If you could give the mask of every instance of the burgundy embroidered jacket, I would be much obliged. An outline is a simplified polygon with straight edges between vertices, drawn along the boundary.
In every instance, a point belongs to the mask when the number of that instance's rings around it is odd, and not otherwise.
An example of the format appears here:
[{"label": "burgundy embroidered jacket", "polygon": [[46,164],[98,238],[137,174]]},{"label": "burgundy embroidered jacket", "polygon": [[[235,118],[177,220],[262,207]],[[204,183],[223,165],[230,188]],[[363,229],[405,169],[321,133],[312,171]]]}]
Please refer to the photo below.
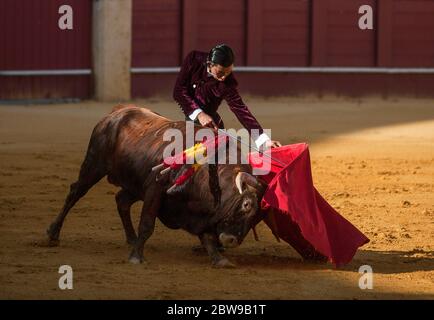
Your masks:
[{"label": "burgundy embroidered jacket", "polygon": [[208,74],[206,63],[208,53],[197,51],[192,51],[186,57],[183,63],[174,88],[173,96],[187,117],[199,108],[211,116],[219,127],[223,127],[221,119],[217,112],[217,110],[223,99],[225,100],[240,122],[247,130],[258,129],[262,135],[263,129],[244,103],[237,90],[237,82],[232,72],[224,81],[218,81]]}]

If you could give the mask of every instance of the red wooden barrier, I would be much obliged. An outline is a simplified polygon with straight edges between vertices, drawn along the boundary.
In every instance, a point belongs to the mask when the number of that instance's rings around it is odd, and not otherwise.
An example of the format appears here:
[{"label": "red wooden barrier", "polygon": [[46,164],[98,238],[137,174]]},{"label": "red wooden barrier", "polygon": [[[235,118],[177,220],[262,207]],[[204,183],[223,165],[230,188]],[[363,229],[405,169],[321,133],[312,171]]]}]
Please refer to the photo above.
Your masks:
[{"label": "red wooden barrier", "polygon": [[[17,0],[1,0],[0,5],[0,71],[25,70],[57,70],[61,69],[74,70],[91,70],[91,25],[92,5],[91,1],[81,0],[49,0],[39,1]],[[91,95],[91,75],[70,75],[66,76],[0,76],[0,99],[57,98],[73,97],[86,98]],[[73,6],[73,30],[61,30],[58,26],[58,20],[60,16],[58,12],[60,6],[65,4]]]}]

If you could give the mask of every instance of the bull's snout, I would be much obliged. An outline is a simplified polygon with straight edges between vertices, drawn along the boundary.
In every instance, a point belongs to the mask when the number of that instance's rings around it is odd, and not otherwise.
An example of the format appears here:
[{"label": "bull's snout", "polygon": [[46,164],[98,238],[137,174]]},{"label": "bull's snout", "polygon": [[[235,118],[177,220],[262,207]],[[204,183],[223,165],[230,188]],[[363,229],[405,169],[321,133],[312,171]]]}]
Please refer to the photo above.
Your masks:
[{"label": "bull's snout", "polygon": [[239,245],[238,239],[235,236],[226,234],[227,233],[220,233],[219,237],[219,241],[220,241],[223,247],[228,248],[233,248]]}]

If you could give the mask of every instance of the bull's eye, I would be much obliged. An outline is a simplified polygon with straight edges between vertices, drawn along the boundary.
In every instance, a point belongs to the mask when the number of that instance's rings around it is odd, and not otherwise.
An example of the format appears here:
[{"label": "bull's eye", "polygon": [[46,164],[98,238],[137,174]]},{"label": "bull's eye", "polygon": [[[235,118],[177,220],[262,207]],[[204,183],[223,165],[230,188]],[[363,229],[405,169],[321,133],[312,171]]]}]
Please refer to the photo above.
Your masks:
[{"label": "bull's eye", "polygon": [[252,201],[249,199],[245,199],[242,204],[242,210],[246,212],[250,211],[252,207]]}]

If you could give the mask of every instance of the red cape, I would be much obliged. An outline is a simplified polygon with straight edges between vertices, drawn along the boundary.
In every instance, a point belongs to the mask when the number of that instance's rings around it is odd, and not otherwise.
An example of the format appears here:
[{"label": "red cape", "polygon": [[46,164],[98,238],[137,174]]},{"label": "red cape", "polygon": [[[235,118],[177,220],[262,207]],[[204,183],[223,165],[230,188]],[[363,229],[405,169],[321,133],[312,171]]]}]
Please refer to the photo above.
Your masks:
[{"label": "red cape", "polygon": [[268,212],[274,212],[274,219],[267,219],[265,223],[282,239],[289,243],[304,259],[328,260],[337,266],[349,263],[359,247],[369,242],[368,238],[330,206],[313,186],[308,145],[305,142],[271,149],[266,152],[273,160],[265,156],[261,156],[256,152],[249,154],[249,161],[253,168],[260,168],[262,161],[267,161],[271,166],[271,170],[268,174],[260,176],[268,185],[262,200],[262,208]]}]

